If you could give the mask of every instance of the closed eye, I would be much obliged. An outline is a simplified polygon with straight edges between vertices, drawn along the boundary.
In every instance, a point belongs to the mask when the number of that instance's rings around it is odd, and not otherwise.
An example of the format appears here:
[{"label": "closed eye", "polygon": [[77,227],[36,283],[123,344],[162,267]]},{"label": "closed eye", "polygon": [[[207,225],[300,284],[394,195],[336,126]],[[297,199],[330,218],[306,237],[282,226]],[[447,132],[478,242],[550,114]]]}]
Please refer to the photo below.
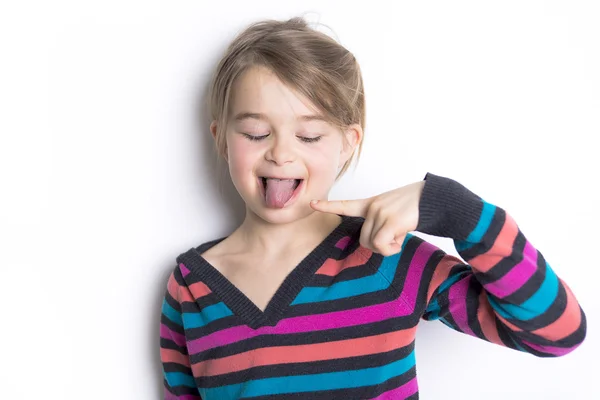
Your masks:
[{"label": "closed eye", "polygon": [[[254,141],[259,141],[267,137],[269,135],[256,136],[249,134],[245,133],[241,133],[249,140]],[[303,142],[308,143],[312,143],[317,142],[321,140],[322,136],[317,136],[312,138],[308,137],[299,137]]]}]

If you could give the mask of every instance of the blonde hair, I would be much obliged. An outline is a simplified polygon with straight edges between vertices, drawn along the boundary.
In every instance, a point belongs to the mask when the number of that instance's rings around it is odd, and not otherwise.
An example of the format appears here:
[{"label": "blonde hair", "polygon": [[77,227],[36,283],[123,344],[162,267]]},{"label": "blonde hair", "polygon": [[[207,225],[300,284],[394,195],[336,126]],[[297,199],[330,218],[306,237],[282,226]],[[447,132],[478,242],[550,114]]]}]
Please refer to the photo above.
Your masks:
[{"label": "blonde hair", "polygon": [[[308,26],[307,22],[301,17],[294,17],[285,21],[269,19],[253,23],[235,37],[216,67],[210,84],[208,98],[211,118],[217,121],[217,129],[215,137],[215,146],[218,154],[224,157],[226,150],[226,131],[232,88],[236,79],[251,67],[265,67],[274,73],[284,84],[300,93],[310,100],[331,124],[342,131],[352,124],[359,124],[364,132],[366,115],[363,81],[359,65],[353,54],[329,36]],[[356,153],[356,149],[337,174],[336,181],[345,173],[351,164]],[[362,150],[362,139],[358,146],[357,163]]]}]

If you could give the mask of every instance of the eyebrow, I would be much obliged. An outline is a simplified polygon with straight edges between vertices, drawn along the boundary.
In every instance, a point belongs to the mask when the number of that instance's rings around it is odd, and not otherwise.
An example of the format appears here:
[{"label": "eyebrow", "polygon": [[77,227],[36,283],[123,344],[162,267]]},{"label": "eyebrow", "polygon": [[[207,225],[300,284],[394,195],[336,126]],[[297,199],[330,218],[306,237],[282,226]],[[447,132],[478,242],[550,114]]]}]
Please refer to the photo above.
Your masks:
[{"label": "eyebrow", "polygon": [[[263,121],[268,121],[268,117],[264,114],[260,113],[244,112],[240,112],[234,117],[234,121],[238,122],[247,119],[255,119]],[[302,115],[297,117],[297,120],[306,121],[322,121],[327,122],[324,116],[320,115]]]}]

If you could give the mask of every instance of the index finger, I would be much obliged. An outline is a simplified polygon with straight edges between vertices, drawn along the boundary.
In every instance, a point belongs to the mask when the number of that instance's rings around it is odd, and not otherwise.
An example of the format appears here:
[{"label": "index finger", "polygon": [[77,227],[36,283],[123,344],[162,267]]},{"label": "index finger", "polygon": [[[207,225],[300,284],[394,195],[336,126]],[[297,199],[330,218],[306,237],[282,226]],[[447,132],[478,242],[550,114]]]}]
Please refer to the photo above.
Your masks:
[{"label": "index finger", "polygon": [[311,201],[311,206],[318,211],[332,213],[340,215],[363,217],[366,217],[366,213],[368,208],[368,199],[361,199],[359,200],[336,200],[332,201],[326,200],[315,200]]}]

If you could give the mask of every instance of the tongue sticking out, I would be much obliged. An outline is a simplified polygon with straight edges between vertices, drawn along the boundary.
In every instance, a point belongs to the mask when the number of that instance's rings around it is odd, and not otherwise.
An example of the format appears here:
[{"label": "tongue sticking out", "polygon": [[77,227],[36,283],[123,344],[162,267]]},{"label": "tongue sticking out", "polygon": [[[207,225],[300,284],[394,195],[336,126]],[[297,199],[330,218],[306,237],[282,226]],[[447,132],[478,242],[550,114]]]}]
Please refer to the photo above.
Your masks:
[{"label": "tongue sticking out", "polygon": [[295,187],[296,179],[277,180],[279,179],[266,178],[266,187],[265,192],[267,205],[270,207],[282,208],[285,204],[292,196],[296,186]]}]

